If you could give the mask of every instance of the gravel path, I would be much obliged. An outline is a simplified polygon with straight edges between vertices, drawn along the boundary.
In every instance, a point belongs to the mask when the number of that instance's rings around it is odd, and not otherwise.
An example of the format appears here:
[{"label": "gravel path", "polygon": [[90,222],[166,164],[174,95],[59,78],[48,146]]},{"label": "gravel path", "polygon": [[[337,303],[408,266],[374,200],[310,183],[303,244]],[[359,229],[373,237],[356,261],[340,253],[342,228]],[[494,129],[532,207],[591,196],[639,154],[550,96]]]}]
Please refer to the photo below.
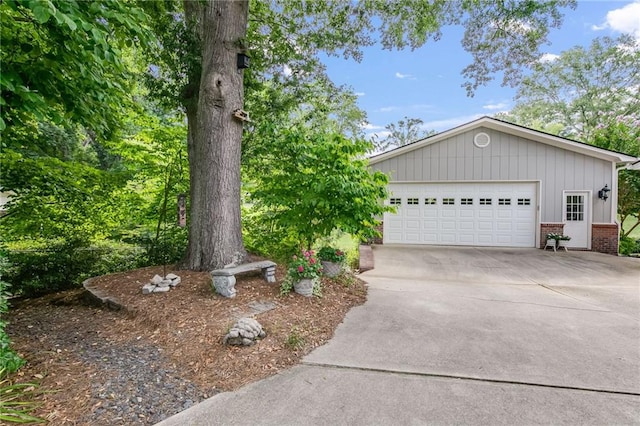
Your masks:
[{"label": "gravel path", "polygon": [[84,419],[89,424],[112,425],[154,424],[203,400],[206,395],[196,386],[179,376],[177,371],[168,366],[160,349],[143,344],[122,346],[114,345],[101,347],[91,346],[90,350],[86,351],[83,358],[88,362],[94,362],[108,379],[101,383],[92,383],[92,406],[97,406],[91,415]]}]

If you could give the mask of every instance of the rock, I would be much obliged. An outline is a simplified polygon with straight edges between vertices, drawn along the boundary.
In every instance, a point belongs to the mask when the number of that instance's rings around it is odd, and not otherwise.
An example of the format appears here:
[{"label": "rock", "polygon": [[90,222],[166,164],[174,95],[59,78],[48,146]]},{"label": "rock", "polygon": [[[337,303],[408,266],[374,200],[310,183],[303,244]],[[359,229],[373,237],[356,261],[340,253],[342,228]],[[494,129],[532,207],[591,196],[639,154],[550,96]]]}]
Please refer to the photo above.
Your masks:
[{"label": "rock", "polygon": [[156,286],[153,291],[153,293],[157,293],[168,292],[170,291],[171,287],[167,286],[167,287]]},{"label": "rock", "polygon": [[175,274],[171,273],[170,273],[165,276],[165,279],[171,280],[173,281],[174,279],[181,278]]},{"label": "rock", "polygon": [[266,334],[259,323],[254,318],[240,318],[230,330],[228,334],[223,338],[223,344],[249,346],[254,344],[256,339],[261,338],[266,336]]},{"label": "rock", "polygon": [[151,280],[151,284],[157,285],[161,283],[163,279],[162,277],[156,274]]},{"label": "rock", "polygon": [[146,284],[142,287],[142,293],[144,294],[148,294],[152,293],[156,286],[150,283]]},{"label": "rock", "polygon": [[[178,275],[176,278],[171,279],[171,283],[170,286],[173,287],[174,287],[181,283],[181,279]],[[167,277],[168,279],[168,276]]]},{"label": "rock", "polygon": [[172,282],[172,281],[167,279],[163,279],[158,285],[158,287],[170,287]]}]

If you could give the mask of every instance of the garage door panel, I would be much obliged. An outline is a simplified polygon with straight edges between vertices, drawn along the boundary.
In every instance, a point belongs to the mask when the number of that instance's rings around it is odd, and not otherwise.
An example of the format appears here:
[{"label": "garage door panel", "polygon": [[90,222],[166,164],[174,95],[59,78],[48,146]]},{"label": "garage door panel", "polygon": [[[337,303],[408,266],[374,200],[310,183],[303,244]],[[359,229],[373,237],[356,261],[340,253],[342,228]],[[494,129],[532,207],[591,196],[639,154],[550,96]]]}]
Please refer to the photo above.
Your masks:
[{"label": "garage door panel", "polygon": [[384,218],[384,242],[394,243],[499,246],[512,246],[533,247],[535,243],[537,209],[536,184],[519,182],[475,183],[444,183],[390,184],[391,197],[399,198],[403,204],[397,206],[397,213],[385,213]]}]

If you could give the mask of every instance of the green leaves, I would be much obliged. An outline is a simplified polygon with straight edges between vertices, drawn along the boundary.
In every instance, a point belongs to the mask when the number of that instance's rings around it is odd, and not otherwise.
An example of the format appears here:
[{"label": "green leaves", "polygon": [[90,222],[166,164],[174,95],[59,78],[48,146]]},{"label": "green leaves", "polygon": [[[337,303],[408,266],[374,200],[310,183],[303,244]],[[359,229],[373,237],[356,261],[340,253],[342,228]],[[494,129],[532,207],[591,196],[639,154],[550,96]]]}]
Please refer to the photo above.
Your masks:
[{"label": "green leaves", "polygon": [[371,148],[371,144],[363,140],[350,140],[336,133],[320,134],[295,130],[284,133],[272,142],[270,166],[256,181],[255,187],[252,191],[251,199],[259,209],[263,207],[265,212],[270,212],[269,217],[280,227],[288,228],[297,236],[299,244],[309,247],[319,238],[329,235],[333,229],[337,228],[362,238],[373,235],[375,231],[371,225],[376,221],[372,218],[380,215],[386,210],[380,201],[386,196],[386,176],[380,173],[370,173],[364,154]]}]

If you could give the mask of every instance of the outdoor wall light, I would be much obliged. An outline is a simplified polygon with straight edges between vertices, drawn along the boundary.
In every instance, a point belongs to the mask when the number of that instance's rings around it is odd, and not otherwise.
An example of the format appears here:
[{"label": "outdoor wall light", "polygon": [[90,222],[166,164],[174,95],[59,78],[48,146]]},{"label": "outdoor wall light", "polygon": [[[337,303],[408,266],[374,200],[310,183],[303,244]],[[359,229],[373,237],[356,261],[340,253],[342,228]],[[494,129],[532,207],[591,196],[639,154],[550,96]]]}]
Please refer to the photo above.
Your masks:
[{"label": "outdoor wall light", "polygon": [[237,56],[237,68],[240,69],[244,69],[249,68],[250,59],[251,58],[243,53],[238,53]]},{"label": "outdoor wall light", "polygon": [[608,198],[608,193],[612,190],[610,189],[609,189],[607,184],[605,184],[605,185],[602,189],[598,191],[598,197],[603,200],[606,201]]}]

